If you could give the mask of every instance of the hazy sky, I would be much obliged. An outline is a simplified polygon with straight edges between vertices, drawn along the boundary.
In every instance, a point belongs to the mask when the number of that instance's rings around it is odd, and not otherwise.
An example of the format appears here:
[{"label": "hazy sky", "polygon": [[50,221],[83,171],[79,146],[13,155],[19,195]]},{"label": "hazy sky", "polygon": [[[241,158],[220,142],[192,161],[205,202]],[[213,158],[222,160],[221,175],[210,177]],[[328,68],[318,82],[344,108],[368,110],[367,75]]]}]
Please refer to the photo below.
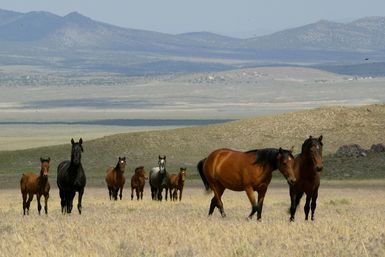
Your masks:
[{"label": "hazy sky", "polygon": [[208,31],[238,37],[250,37],[315,22],[322,19],[345,22],[358,18],[369,16],[385,16],[385,0],[379,0],[243,0],[137,0],[12,0],[1,0],[0,9],[12,10],[21,12],[38,11],[42,10],[51,12],[62,16],[70,12],[75,11],[96,20],[124,27],[149,30],[174,34],[186,32],[201,31]]}]

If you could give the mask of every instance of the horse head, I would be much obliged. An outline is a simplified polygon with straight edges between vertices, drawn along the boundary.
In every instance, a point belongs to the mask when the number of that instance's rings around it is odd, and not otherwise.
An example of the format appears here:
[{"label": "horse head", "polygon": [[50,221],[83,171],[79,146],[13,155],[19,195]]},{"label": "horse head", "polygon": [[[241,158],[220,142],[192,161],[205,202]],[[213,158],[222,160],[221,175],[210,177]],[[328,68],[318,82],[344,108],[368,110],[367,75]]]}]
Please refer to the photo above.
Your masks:
[{"label": "horse head", "polygon": [[309,136],[309,138],[305,140],[302,146],[302,153],[307,159],[312,161],[312,163],[314,166],[316,171],[318,172],[322,171],[323,167],[322,152],[323,148],[323,144],[322,141],[323,137],[322,134],[319,138],[315,138],[311,136]]},{"label": "horse head", "polygon": [[188,170],[184,167],[181,167],[180,170],[179,175],[182,182],[184,182],[186,178],[186,170]]},{"label": "horse head", "polygon": [[81,162],[81,152],[83,152],[83,148],[82,145],[83,141],[81,137],[79,141],[80,142],[75,142],[74,139],[71,139],[72,148],[71,155],[71,162],[76,165],[79,165]]},{"label": "horse head", "polygon": [[41,165],[41,170],[40,174],[45,177],[47,177],[49,172],[49,165],[50,159],[49,157],[47,158],[46,159],[41,157],[40,159]]},{"label": "horse head", "polygon": [[292,150],[285,150],[281,148],[279,148],[277,157],[278,169],[284,176],[289,184],[292,185],[296,182],[296,179],[294,173],[294,158],[292,154]]},{"label": "horse head", "polygon": [[116,169],[122,172],[123,173],[124,173],[126,164],[126,157],[119,157],[119,159],[115,169]]},{"label": "horse head", "polygon": [[166,158],[165,154],[164,156],[160,156],[159,154],[158,164],[159,168],[159,172],[163,174],[164,173],[166,172]]}]

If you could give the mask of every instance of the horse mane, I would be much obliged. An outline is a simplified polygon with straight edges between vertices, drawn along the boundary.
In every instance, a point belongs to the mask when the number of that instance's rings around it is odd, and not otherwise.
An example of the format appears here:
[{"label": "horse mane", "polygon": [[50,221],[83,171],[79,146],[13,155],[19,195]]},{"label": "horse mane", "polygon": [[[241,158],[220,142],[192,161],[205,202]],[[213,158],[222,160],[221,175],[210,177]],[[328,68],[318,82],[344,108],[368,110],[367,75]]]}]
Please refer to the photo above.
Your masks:
[{"label": "horse mane", "polygon": [[139,171],[144,169],[144,166],[140,166],[136,168],[135,169],[134,174],[135,174]]},{"label": "horse mane", "polygon": [[272,148],[266,148],[264,149],[256,149],[245,152],[248,153],[254,153],[256,157],[256,158],[253,164],[267,165],[269,164],[276,168],[276,162],[278,153],[278,149]]},{"label": "horse mane", "polygon": [[323,143],[318,140],[318,138],[310,137],[306,139],[302,145],[301,153],[303,153],[305,148],[309,148],[313,143],[314,142],[316,142],[316,144],[320,144],[318,145],[323,146]]},{"label": "horse mane", "polygon": [[119,160],[116,165],[114,169],[115,170],[120,170],[119,167],[120,160]]}]

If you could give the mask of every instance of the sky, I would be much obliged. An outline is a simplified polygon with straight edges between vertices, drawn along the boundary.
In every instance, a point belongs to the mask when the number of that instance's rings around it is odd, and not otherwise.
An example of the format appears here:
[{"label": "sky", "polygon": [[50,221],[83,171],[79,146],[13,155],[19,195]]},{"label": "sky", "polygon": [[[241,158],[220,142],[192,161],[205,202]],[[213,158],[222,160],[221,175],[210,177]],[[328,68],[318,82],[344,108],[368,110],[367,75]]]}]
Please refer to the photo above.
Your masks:
[{"label": "sky", "polygon": [[247,38],[272,33],[284,29],[296,27],[323,20],[346,22],[359,18],[370,16],[385,16],[385,0],[379,0],[242,0],[117,0],[0,0],[0,9],[22,12],[37,11],[47,11],[63,16],[71,12],[76,11],[95,20],[127,28],[140,29],[175,34],[190,32],[206,31],[234,37]]}]

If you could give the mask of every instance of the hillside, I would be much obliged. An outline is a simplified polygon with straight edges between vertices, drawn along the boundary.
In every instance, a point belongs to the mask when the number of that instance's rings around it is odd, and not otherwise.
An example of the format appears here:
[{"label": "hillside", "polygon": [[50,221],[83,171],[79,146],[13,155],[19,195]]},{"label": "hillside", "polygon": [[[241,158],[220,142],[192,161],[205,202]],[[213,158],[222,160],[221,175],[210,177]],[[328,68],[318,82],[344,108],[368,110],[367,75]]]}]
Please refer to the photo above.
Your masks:
[{"label": "hillside", "polygon": [[[218,125],[200,126],[173,130],[144,132],[113,135],[90,141],[85,140],[83,162],[91,184],[98,185],[103,184],[102,177],[107,167],[114,164],[118,156],[127,156],[129,173],[137,166],[142,165],[149,169],[157,164],[157,158],[159,154],[166,154],[169,170],[175,172],[180,165],[187,165],[191,177],[195,172],[195,164],[213,150],[222,147],[227,147],[240,150],[245,150],[268,147],[280,147],[289,148],[295,145],[295,153],[299,153],[302,142],[310,135],[319,136],[321,133],[324,137],[325,172],[323,173],[325,177],[336,178],[355,177],[351,174],[361,174],[357,177],[365,177],[365,171],[359,170],[347,170],[346,167],[355,167],[354,163],[359,164],[358,167],[374,171],[370,178],[383,177],[385,162],[382,154],[372,156],[368,159],[337,159],[332,155],[340,145],[355,143],[369,149],[372,143],[385,143],[385,105],[373,105],[353,108],[341,107],[322,108],[305,111],[241,120]],[[0,163],[1,185],[6,180],[10,179],[14,183],[22,172],[37,170],[40,156],[50,156],[52,160],[51,167],[51,173],[56,174],[55,168],[60,160],[68,159],[70,154],[70,138],[68,144],[56,146],[7,152],[0,152]],[[345,175],[338,174],[340,169],[349,174]]]},{"label": "hillside", "polygon": [[214,71],[282,64],[292,65],[303,64],[341,63],[356,64],[363,63],[365,58],[370,58],[374,63],[382,61],[385,54],[383,46],[385,42],[384,17],[368,17],[349,23],[339,23],[323,21],[274,33],[270,35],[247,39],[238,39],[207,32],[191,32],[175,35],[131,28],[124,28],[97,21],[75,12],[62,16],[43,11],[23,13],[0,10],[0,42],[2,46],[0,50],[0,65],[28,65],[42,67],[52,70],[77,70],[113,72],[134,75],[185,72]]}]

